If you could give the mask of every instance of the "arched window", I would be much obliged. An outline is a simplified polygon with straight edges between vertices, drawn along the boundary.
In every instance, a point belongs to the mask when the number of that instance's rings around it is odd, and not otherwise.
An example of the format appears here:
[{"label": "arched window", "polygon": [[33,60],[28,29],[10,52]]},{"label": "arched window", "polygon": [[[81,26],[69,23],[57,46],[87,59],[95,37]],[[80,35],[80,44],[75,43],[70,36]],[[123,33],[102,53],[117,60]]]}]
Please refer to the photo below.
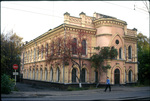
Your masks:
[{"label": "arched window", "polygon": [[77,72],[75,68],[73,68],[72,71],[72,82],[76,82],[76,76]]},{"label": "arched window", "polygon": [[47,81],[47,75],[48,73],[47,68],[45,68],[45,81]]},{"label": "arched window", "polygon": [[122,59],[122,48],[119,48],[119,59]]},{"label": "arched window", "polygon": [[86,82],[86,69],[84,67],[81,72],[82,72],[81,82]]},{"label": "arched window", "polygon": [[59,82],[60,76],[60,71],[58,67],[57,66],[56,77],[56,82]]},{"label": "arched window", "polygon": [[86,40],[82,40],[82,55],[86,55]]},{"label": "arched window", "polygon": [[43,75],[43,71],[41,67],[40,72],[40,80],[42,80]]},{"label": "arched window", "polygon": [[77,39],[75,37],[72,42],[72,54],[77,54]]},{"label": "arched window", "polygon": [[128,59],[131,59],[132,57],[132,47],[130,45],[128,48]]},{"label": "arched window", "polygon": [[115,69],[114,74],[114,78],[115,84],[120,84],[120,70],[119,69]]},{"label": "arched window", "polygon": [[130,70],[128,74],[129,83],[130,82],[132,82],[132,70]]},{"label": "arched window", "polygon": [[33,69],[33,79],[35,79],[35,69]]},{"label": "arched window", "polygon": [[50,81],[53,81],[53,68],[51,66],[50,75]]},{"label": "arched window", "polygon": [[36,80],[38,80],[38,67],[36,70]]}]

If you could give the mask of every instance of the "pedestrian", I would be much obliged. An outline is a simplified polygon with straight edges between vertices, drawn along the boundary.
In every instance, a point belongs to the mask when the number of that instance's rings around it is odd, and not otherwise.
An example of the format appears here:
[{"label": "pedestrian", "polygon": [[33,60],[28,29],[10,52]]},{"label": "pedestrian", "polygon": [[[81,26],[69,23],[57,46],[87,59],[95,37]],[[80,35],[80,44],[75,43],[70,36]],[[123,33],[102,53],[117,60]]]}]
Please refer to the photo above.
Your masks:
[{"label": "pedestrian", "polygon": [[109,91],[111,91],[111,89],[109,77],[107,77],[106,83],[106,87],[104,91],[106,92],[106,91],[109,86]]}]

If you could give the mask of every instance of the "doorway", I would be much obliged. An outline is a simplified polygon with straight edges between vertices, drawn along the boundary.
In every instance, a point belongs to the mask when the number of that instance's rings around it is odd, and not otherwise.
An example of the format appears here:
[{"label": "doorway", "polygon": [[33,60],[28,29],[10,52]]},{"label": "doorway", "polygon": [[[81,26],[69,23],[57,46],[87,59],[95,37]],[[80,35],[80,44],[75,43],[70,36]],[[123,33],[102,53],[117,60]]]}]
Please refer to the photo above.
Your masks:
[{"label": "doorway", "polygon": [[115,84],[120,84],[120,73],[119,69],[115,69],[114,76]]}]

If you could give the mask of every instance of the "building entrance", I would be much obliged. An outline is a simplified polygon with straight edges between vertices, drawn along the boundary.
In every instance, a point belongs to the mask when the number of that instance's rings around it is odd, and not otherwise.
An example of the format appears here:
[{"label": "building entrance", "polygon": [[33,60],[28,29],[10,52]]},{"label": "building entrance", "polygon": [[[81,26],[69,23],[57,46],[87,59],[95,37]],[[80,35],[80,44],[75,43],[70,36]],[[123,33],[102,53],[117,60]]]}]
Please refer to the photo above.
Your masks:
[{"label": "building entrance", "polygon": [[119,69],[116,69],[114,73],[114,76],[115,84],[120,84],[120,73]]}]

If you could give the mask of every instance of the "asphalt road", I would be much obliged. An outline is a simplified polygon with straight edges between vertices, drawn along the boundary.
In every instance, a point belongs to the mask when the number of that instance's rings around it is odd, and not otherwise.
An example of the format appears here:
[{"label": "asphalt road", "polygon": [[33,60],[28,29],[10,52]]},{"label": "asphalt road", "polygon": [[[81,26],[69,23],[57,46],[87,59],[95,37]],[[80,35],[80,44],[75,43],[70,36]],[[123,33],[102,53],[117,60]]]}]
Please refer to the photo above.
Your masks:
[{"label": "asphalt road", "polygon": [[2,94],[1,96],[1,100],[4,101],[46,101],[63,100],[96,100],[100,101],[105,100],[115,100],[113,101],[120,100],[134,100],[132,101],[141,100],[150,100],[150,87],[134,87],[116,86],[112,86],[112,90],[113,91],[109,92],[110,91],[104,92],[104,89],[95,89],[91,90],[73,91],[61,91],[57,89],[53,89],[44,87],[29,85],[27,84],[17,83],[17,87],[19,88],[19,91],[14,91],[10,94],[6,95],[7,94]]}]

